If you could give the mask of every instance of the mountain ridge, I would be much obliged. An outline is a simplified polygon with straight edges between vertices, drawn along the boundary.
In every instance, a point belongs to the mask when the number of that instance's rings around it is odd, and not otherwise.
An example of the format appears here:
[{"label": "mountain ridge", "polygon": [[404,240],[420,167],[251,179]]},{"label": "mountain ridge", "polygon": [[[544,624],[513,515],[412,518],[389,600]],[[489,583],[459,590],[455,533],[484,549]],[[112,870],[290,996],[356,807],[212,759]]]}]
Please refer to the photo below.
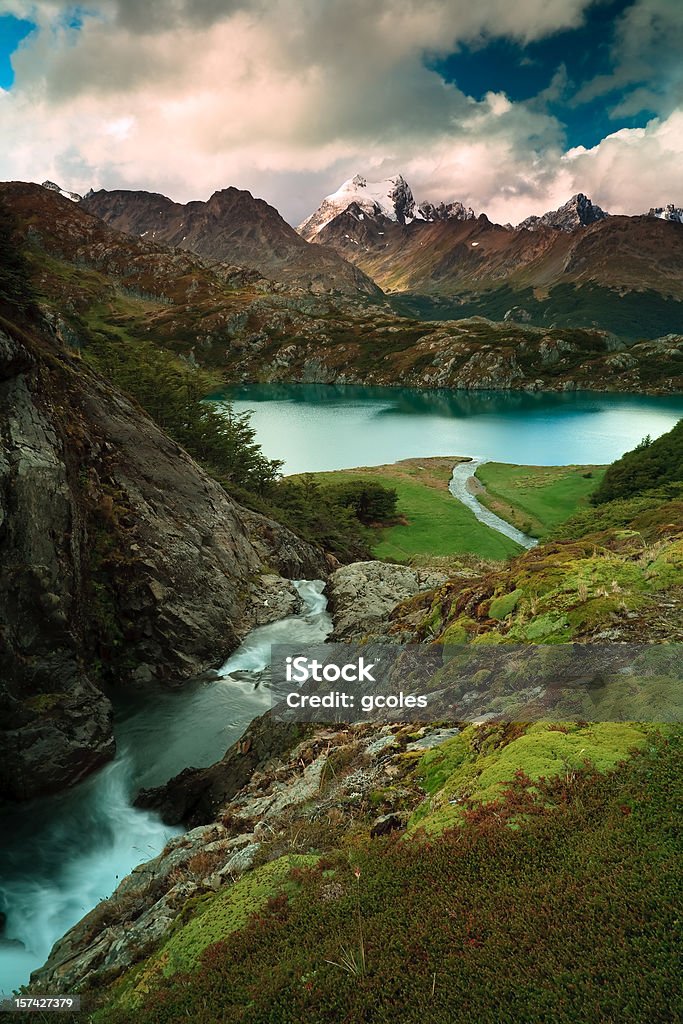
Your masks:
[{"label": "mountain ridge", "polygon": [[[417,387],[506,388],[562,390],[586,389],[668,393],[680,389],[680,333],[667,326],[680,306],[676,301],[650,334],[639,335],[659,340],[631,345],[603,329],[580,330],[547,322],[532,326],[522,307],[515,311],[515,293],[501,289],[503,305],[496,324],[459,306],[456,320],[397,312],[389,301],[369,302],[338,295],[315,295],[274,285],[254,271],[207,261],[186,250],[174,249],[120,232],[81,207],[36,185],[18,183],[0,187],[14,211],[34,284],[44,308],[68,349],[87,352],[89,346],[144,345],[154,340],[191,363],[219,371],[227,382],[258,381],[401,384]],[[473,231],[475,240],[495,231],[486,219],[445,224],[450,231]],[[619,298],[628,319],[652,300],[647,295]],[[519,233],[530,244],[539,245],[550,229]],[[654,231],[680,234],[676,225],[649,220]],[[445,226],[435,222],[424,226],[430,232]],[[610,221],[603,221],[586,231],[599,230]],[[567,243],[569,234],[551,231]],[[413,224],[396,230],[411,233]]]},{"label": "mountain ridge", "polygon": [[255,198],[247,191],[230,187],[216,192],[206,201],[197,200],[184,204],[178,203],[159,193],[123,190],[90,192],[78,205],[119,231],[195,253],[201,257],[253,269],[279,283],[306,289],[318,294],[337,291],[351,295],[379,296],[382,292],[365,274],[333,250],[316,251],[264,200]]}]

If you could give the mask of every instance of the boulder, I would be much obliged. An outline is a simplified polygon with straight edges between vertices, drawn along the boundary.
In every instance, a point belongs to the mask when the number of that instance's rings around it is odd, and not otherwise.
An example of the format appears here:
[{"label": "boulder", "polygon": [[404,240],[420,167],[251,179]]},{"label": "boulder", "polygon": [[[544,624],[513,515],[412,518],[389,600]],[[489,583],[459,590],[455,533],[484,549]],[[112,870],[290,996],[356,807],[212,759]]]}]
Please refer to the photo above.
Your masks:
[{"label": "boulder", "polygon": [[446,581],[447,574],[434,570],[395,565],[377,561],[351,563],[340,568],[329,577],[327,588],[329,599],[329,609],[333,619],[334,629],[330,639],[334,641],[356,641],[385,634],[388,628],[390,615],[396,605],[422,591],[433,589]]}]

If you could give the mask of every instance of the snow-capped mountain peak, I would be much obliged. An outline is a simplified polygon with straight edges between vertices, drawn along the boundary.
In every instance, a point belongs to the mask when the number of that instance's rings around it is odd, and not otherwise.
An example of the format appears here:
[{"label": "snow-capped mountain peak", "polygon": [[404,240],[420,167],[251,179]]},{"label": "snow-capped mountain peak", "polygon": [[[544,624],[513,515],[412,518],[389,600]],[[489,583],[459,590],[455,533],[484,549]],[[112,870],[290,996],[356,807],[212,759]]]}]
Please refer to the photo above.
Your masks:
[{"label": "snow-capped mountain peak", "polygon": [[316,240],[322,229],[338,216],[348,211],[359,220],[382,217],[402,225],[410,224],[413,220],[424,221],[468,220],[476,218],[475,212],[458,201],[443,203],[424,202],[417,204],[410,186],[401,174],[372,183],[363,175],[357,174],[342,184],[338,190],[326,197],[316,211],[299,225],[298,232],[309,241]]},{"label": "snow-capped mountain peak", "polygon": [[59,185],[49,180],[42,182],[42,187],[50,191],[56,192],[62,196],[74,202],[80,202],[83,198],[80,194],[62,189]]},{"label": "snow-capped mountain peak", "polygon": [[674,206],[673,204],[668,204],[665,207],[651,208],[649,212],[648,216],[670,221],[674,221],[679,223],[683,223],[683,208]]},{"label": "snow-capped mountain peak", "polygon": [[410,187],[401,174],[376,182],[371,182],[363,175],[357,174],[342,184],[337,191],[325,197],[318,209],[299,226],[299,233],[309,240],[313,238],[332,220],[353,205],[364,215],[376,217],[381,216],[402,224],[409,223],[417,217],[422,220],[422,215],[417,211],[415,201]]}]

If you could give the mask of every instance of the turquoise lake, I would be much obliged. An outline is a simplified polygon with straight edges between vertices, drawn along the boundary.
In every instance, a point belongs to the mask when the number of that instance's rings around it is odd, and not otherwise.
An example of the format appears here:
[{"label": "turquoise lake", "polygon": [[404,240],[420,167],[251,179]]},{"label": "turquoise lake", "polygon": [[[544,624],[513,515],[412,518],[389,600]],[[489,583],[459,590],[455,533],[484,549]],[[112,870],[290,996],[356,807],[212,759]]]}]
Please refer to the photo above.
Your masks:
[{"label": "turquoise lake", "polygon": [[251,411],[256,437],[268,457],[284,460],[284,473],[311,472],[394,462],[403,458],[448,455],[471,456],[491,460],[535,465],[598,464],[610,462],[639,443],[648,434],[654,438],[671,429],[683,413],[683,396],[650,397],[583,392],[563,393],[422,391],[413,389],[349,386],[271,384],[230,388],[211,399],[230,399],[236,412]]}]

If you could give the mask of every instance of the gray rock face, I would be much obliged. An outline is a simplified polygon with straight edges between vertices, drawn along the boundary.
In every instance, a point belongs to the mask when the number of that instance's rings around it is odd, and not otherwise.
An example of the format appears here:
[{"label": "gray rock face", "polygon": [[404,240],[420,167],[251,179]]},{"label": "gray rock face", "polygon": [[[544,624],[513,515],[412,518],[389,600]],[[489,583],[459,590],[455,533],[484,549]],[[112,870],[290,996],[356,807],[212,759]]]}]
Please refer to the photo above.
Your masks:
[{"label": "gray rock face", "polygon": [[419,212],[426,221],[442,221],[453,220],[464,221],[477,219],[474,210],[470,207],[466,207],[459,201],[452,202],[440,202],[436,204],[428,202],[421,203],[418,208]]},{"label": "gray rock face", "polygon": [[66,466],[60,456],[60,442],[47,416],[35,405],[24,374],[19,372],[30,364],[26,350],[6,334],[0,333],[0,472],[0,548],[3,570],[0,583],[0,793],[20,799],[61,788],[65,781],[76,782],[114,754],[111,704],[81,667],[78,646],[68,623],[79,613],[76,596],[72,524],[78,520],[78,511],[68,485]]},{"label": "gray rock face", "polygon": [[[292,611],[297,601],[290,584],[276,575],[319,578],[328,572],[324,556],[275,522],[242,509],[137,407],[77,361],[66,356],[46,329],[36,325],[24,335],[0,331],[0,633],[0,794],[21,800],[74,783],[114,754],[110,705],[97,683],[141,686],[154,680],[176,684],[220,662],[231,652],[252,623]],[[267,563],[269,597],[259,600],[259,580]]]},{"label": "gray rock face", "polygon": [[537,230],[543,227],[552,227],[564,231],[572,231],[596,222],[610,216],[605,211],[591,201],[586,195],[580,193],[575,195],[562,206],[541,216],[532,216],[526,219],[518,225],[518,229]]},{"label": "gray rock face", "polygon": [[334,623],[334,629],[331,640],[359,640],[365,637],[380,634],[388,626],[390,613],[398,603],[422,591],[430,590],[446,581],[447,574],[436,571],[389,564],[377,561],[354,563],[340,568],[330,576],[328,583],[329,607]]},{"label": "gray rock face", "polygon": [[292,747],[305,734],[306,726],[290,723],[276,723],[267,712],[253,721],[240,739],[229,748],[221,760],[206,768],[187,768],[162,786],[140,791],[135,802],[137,807],[157,810],[167,824],[175,825],[181,823],[191,826],[198,826],[212,821],[220,809],[232,799],[247,783],[256,769],[260,768]]}]

